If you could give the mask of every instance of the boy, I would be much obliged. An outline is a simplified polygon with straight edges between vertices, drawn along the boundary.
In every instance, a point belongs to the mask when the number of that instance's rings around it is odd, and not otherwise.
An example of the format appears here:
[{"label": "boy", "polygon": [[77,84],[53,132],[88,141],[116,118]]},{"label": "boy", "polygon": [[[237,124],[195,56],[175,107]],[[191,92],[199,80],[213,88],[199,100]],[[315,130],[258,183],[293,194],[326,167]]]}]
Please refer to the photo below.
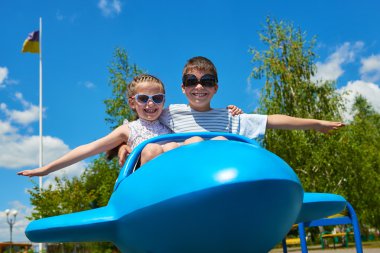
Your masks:
[{"label": "boy", "polygon": [[[189,105],[181,104],[171,105],[163,111],[159,120],[168,127],[175,133],[184,132],[201,132],[205,131],[222,132],[228,132],[243,135],[249,138],[256,138],[264,135],[266,129],[304,130],[313,129],[325,133],[343,127],[344,123],[312,119],[305,119],[292,117],[284,115],[273,115],[241,114],[237,116],[232,116],[227,109],[211,109],[211,101],[218,89],[218,80],[216,68],[210,60],[204,57],[198,56],[190,59],[186,64],[183,71],[182,86],[182,92],[186,95]],[[119,164],[124,164],[126,156],[130,151],[129,147],[122,145],[119,150]]]}]

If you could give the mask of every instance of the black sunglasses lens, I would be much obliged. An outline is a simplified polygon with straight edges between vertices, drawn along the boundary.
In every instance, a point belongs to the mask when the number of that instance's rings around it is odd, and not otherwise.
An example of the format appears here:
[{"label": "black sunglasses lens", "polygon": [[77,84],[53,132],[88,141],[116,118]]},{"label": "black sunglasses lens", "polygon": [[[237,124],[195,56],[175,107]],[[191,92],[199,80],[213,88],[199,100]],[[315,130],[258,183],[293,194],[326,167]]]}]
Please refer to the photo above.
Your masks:
[{"label": "black sunglasses lens", "polygon": [[215,76],[209,74],[205,74],[207,75],[202,76],[200,80],[199,81],[195,75],[185,75],[183,78],[183,83],[185,87],[193,87],[197,85],[199,82],[202,86],[207,87],[214,87],[216,84],[216,80]]},{"label": "black sunglasses lens", "polygon": [[147,103],[147,102],[149,99],[150,98],[146,95],[138,95],[137,97],[137,101],[141,103]]},{"label": "black sunglasses lens", "polygon": [[212,75],[205,75],[201,78],[200,82],[202,86],[207,87],[212,87],[216,85],[216,81],[214,76]]},{"label": "black sunglasses lens", "polygon": [[152,99],[154,103],[158,104],[162,103],[164,99],[164,95],[160,94],[152,96]]},{"label": "black sunglasses lens", "polygon": [[196,76],[192,75],[185,75],[183,78],[183,83],[185,87],[187,87],[196,86],[198,82],[198,78],[197,80]]},{"label": "black sunglasses lens", "polygon": [[215,86],[215,80],[213,79],[203,79],[205,80],[201,80],[201,85],[205,87],[211,87]]}]

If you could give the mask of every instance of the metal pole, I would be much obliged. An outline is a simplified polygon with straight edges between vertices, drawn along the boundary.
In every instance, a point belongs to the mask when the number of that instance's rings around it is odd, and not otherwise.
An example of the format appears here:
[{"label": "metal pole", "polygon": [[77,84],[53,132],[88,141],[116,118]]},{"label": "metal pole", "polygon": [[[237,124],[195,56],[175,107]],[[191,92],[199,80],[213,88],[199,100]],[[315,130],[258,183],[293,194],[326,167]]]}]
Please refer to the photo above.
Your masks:
[{"label": "metal pole", "polygon": [[13,224],[11,223],[9,223],[10,227],[10,253],[13,253],[13,249],[12,236],[12,232]]},{"label": "metal pole", "polygon": [[[8,208],[5,212],[7,216],[7,223],[9,224],[10,228],[10,253],[13,253],[13,247],[12,238],[13,226],[15,223],[16,219],[17,211],[15,211],[15,210],[11,212]],[[12,217],[13,214],[13,220],[12,218],[11,216],[10,218],[10,213]]]},{"label": "metal pole", "polygon": [[[40,16],[39,42],[39,92],[39,138],[40,142],[39,149],[39,167],[43,167],[43,124],[42,120],[43,110],[42,102],[43,104],[42,97],[42,19]],[[39,180],[39,189],[41,192],[42,184],[42,178],[40,175]]]}]

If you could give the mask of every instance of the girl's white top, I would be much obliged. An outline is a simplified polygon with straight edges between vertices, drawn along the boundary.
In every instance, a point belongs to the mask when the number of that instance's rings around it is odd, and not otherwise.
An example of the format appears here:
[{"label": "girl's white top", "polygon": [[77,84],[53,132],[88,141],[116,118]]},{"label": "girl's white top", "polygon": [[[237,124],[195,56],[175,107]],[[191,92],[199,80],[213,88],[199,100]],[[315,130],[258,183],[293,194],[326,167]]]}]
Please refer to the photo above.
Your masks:
[{"label": "girl's white top", "polygon": [[127,145],[131,147],[133,149],[137,146],[142,142],[153,137],[164,134],[172,133],[172,131],[157,120],[153,121],[150,121],[142,119],[139,119],[132,122],[128,122],[124,121],[124,124],[128,124],[130,131],[129,139],[128,140]]}]

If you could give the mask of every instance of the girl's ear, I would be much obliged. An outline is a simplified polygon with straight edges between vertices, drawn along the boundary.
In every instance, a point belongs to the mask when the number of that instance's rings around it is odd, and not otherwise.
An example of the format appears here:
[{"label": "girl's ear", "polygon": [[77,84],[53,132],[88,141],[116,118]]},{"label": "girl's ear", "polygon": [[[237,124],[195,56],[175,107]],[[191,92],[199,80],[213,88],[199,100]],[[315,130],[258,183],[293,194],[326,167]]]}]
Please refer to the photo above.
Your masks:
[{"label": "girl's ear", "polygon": [[130,97],[129,96],[128,101],[129,105],[132,110],[135,110],[135,99]]}]

